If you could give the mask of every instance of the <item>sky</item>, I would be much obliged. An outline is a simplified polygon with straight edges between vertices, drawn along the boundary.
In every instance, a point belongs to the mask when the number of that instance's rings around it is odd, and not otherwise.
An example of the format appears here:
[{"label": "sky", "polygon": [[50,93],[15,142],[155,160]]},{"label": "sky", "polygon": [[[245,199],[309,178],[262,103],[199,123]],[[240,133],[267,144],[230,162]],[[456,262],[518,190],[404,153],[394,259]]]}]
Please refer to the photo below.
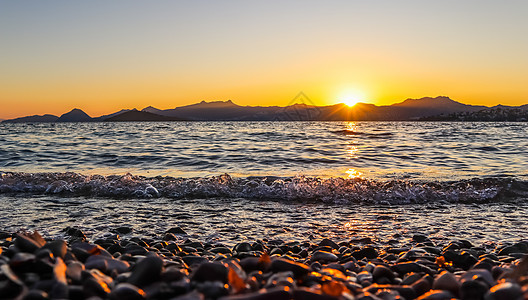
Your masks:
[{"label": "sky", "polygon": [[528,102],[528,1],[447,0],[443,1],[381,1],[377,0],[353,1],[273,1],[201,1],[119,1],[55,1],[0,0],[0,118],[49,113],[59,115],[77,107],[94,117],[124,108],[143,108],[150,105],[164,110],[201,101],[231,100],[240,105],[287,105],[302,90],[316,106],[355,101],[386,105],[412,98],[444,95],[463,103],[479,105],[520,105]]}]

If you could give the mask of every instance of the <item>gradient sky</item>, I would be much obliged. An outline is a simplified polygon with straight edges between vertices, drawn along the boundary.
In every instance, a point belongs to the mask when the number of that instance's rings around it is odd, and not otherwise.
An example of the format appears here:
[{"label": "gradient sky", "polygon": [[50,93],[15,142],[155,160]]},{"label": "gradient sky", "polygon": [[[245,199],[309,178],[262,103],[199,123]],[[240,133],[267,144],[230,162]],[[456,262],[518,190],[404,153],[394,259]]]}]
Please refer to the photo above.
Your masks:
[{"label": "gradient sky", "polygon": [[232,100],[239,105],[287,105],[298,92],[303,91],[318,105],[338,103],[349,97],[380,105],[399,102],[407,98],[444,95],[463,103],[486,105],[520,105],[528,102],[528,1],[375,1],[199,1],[49,1],[0,0],[0,119],[25,115],[50,113],[59,115],[75,107],[81,108],[94,117],[123,108],[141,108],[150,105],[160,108],[171,108],[204,100]]}]

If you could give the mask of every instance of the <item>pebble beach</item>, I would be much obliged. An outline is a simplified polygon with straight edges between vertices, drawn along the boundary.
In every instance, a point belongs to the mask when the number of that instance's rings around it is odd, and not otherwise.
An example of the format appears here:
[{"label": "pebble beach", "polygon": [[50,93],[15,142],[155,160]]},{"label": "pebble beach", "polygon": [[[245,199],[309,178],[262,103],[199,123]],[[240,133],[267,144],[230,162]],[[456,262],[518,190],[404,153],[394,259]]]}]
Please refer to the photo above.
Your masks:
[{"label": "pebble beach", "polygon": [[471,241],[454,238],[447,243],[436,243],[426,235],[415,233],[408,242],[402,243],[397,235],[383,243],[364,238],[335,241],[326,238],[316,241],[288,241],[269,239],[237,242],[231,247],[221,243],[210,243],[191,238],[182,227],[171,227],[161,236],[123,238],[132,230],[124,225],[96,240],[90,240],[80,228],[70,227],[64,228],[64,239],[50,239],[41,236],[38,232],[0,232],[0,239],[0,298],[5,299],[236,299],[408,299],[524,299],[528,294],[528,262],[524,254],[528,252],[528,240],[491,247],[474,245]]}]

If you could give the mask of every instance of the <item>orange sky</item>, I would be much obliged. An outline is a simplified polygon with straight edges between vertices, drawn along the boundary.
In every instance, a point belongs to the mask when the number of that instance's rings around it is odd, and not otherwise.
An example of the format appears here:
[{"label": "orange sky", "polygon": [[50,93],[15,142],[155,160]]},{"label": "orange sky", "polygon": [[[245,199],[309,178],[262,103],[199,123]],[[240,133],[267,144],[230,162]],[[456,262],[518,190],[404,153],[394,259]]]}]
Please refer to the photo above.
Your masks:
[{"label": "orange sky", "polygon": [[198,102],[230,99],[240,105],[287,105],[301,90],[318,106],[353,100],[383,105],[390,104],[412,98],[444,95],[463,103],[481,105],[520,105],[528,103],[528,39],[524,31],[528,24],[523,12],[528,11],[528,3],[515,0],[508,4],[488,1],[471,3],[411,1],[373,3],[295,1],[258,3],[247,1],[230,1],[220,4],[197,1],[192,3],[162,2],[155,5],[140,1],[128,1],[126,6],[108,2],[82,3],[59,2],[25,4],[17,1],[4,3],[0,13],[0,35],[3,39],[0,55],[0,119],[47,113],[59,115],[77,107],[94,117],[124,108],[143,108],[149,105],[164,109]]}]

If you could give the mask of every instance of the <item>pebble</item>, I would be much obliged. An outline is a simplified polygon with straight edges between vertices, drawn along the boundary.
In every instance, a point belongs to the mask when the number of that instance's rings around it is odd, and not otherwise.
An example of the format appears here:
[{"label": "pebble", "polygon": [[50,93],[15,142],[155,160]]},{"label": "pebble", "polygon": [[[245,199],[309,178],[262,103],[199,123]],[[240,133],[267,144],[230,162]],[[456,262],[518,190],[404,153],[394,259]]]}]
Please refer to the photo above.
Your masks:
[{"label": "pebble", "polygon": [[[270,240],[237,242],[233,246],[188,240],[182,242],[183,228],[174,227],[156,237],[120,237],[116,235],[106,235],[90,243],[80,228],[69,227],[65,230],[68,240],[45,240],[37,232],[6,234],[0,244],[0,297],[19,299],[91,299],[133,300],[162,299],[183,300],[198,299],[249,300],[312,299],[317,300],[380,299],[384,300],[411,299],[441,300],[454,298],[495,300],[528,298],[528,259],[521,254],[528,252],[528,243],[524,241],[499,247],[475,247],[470,241],[456,240],[443,245],[423,234],[409,235],[407,241],[401,237],[385,244],[364,238],[347,242],[324,239],[317,242]],[[126,226],[116,226],[117,233],[126,234],[121,228]]]}]

